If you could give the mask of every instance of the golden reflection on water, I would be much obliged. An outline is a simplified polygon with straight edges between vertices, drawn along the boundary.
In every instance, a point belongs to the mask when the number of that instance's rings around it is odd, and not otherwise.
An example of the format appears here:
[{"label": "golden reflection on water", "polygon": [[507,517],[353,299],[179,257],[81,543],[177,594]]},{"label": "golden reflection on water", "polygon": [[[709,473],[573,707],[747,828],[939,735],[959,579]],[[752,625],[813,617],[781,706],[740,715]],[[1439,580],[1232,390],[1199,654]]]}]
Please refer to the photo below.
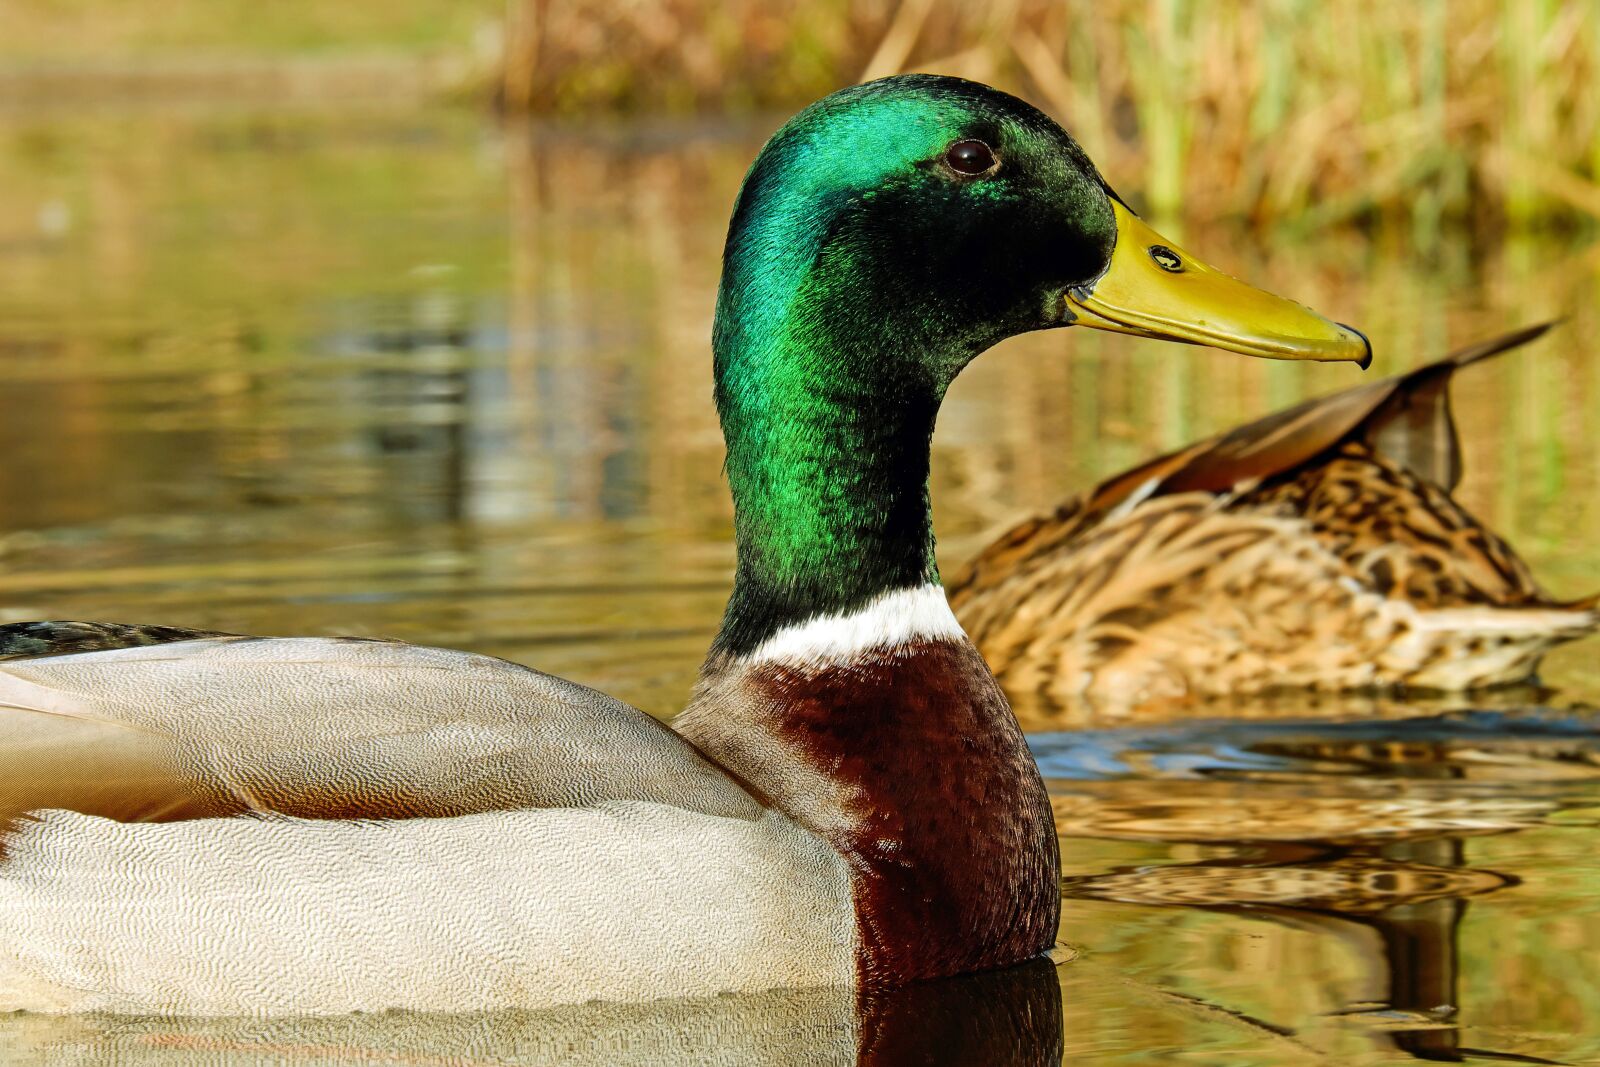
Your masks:
[{"label": "golden reflection on water", "polygon": [[[468,115],[196,113],[6,119],[0,126],[0,390],[0,620],[78,616],[250,632],[375,634],[484,651],[566,674],[666,716],[680,706],[721,608],[731,569],[730,515],[711,396],[707,340],[723,227],[738,179],[765,130],[687,125],[497,132]],[[1068,877],[1062,935],[1077,955],[1050,979],[1065,1001],[1064,1027],[1011,1042],[1019,1064],[1063,1047],[1070,1062],[1381,1063],[1459,1057],[1462,1047],[1575,1061],[1600,1056],[1600,890],[1596,890],[1594,752],[1579,714],[1574,729],[1533,737],[1489,731],[1389,748],[1382,736],[1349,743],[1313,725],[1297,736],[1196,737],[1193,757],[1146,751],[1114,733],[1073,751],[1073,775],[1052,777]],[[1600,358],[1600,252],[1580,238],[1520,239],[1470,253],[1459,239],[1431,249],[1344,233],[1276,243],[1176,223],[1165,227],[1217,263],[1368,330],[1386,374],[1492,332],[1557,314],[1569,321],[1536,347],[1461,375],[1455,396],[1468,462],[1462,498],[1523,550],[1553,591],[1575,595],[1600,585]],[[976,363],[951,392],[935,443],[935,498],[943,558],[957,561],[1002,527],[1148,455],[1359,378],[1353,367],[1288,364],[1071,331],[1015,339]],[[860,1019],[819,997],[522,1018],[173,1026],[97,1019],[0,1023],[0,1040],[84,1062],[393,1059],[423,1062],[560,1062],[561,1040],[624,1049],[648,1063],[707,1034],[729,1035],[723,1062],[851,1062]],[[1215,718],[1397,721],[1483,709],[1600,702],[1600,658],[1592,641],[1553,659],[1542,691],[1421,707],[1387,698],[1309,699],[1187,712]],[[911,1015],[968,1014],[1024,995],[958,984],[951,1003]],[[1082,711],[1018,707],[1030,728],[1129,726]],[[1158,732],[1169,711],[1135,724]]]}]

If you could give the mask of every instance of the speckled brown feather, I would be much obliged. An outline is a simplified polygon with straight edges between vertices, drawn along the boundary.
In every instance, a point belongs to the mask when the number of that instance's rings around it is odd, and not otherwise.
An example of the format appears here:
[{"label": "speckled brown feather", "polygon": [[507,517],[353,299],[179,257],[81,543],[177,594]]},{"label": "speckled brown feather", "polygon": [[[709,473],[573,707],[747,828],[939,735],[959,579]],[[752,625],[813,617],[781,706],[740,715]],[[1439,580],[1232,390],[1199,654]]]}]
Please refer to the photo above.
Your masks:
[{"label": "speckled brown feather", "polygon": [[1514,550],[1451,499],[1462,468],[1446,389],[1455,370],[1532,340],[1548,327],[1540,326],[1467,348],[1407,374],[1307,403],[1170,454],[1116,477],[1048,517],[1023,522],[986,549],[949,583],[951,604],[1008,692],[1129,704],[1293,687],[1336,689],[1389,685],[1458,689],[1524,680],[1552,646],[1600,627],[1593,601],[1559,602],[1545,595]]}]

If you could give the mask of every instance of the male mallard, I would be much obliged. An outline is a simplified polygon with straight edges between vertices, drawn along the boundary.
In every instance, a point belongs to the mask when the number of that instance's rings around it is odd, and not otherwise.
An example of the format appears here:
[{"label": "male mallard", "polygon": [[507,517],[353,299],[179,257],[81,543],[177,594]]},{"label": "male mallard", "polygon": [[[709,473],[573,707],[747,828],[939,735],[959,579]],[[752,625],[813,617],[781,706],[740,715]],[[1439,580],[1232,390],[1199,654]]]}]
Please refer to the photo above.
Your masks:
[{"label": "male mallard", "polygon": [[1313,400],[1174,452],[1116,476],[1048,516],[1021,523],[985,549],[950,583],[951,604],[1007,692],[1130,703],[1262,691],[1283,687],[1352,688],[1389,685],[1455,690],[1526,679],[1551,647],[1600,627],[1595,598],[1563,603],[1544,594],[1516,552],[1450,497],[1463,471],[1447,388],[1455,371],[1539,337],[1543,324],[1461,350],[1403,375]]},{"label": "male mallard", "polygon": [[674,731],[630,707],[573,683],[483,656],[383,641],[257,638],[53,623],[7,629],[24,655],[0,669],[0,818],[0,1008],[188,1013],[329,1013],[390,1008],[469,1010],[826,984],[868,989],[1015,963],[1052,945],[1059,904],[1057,839],[1041,777],[999,688],[950,612],[935,571],[927,486],[930,435],[944,390],[970,358],[1012,333],[1079,323],[1282,358],[1368,359],[1359,334],[1217,273],[1161,239],[1120,203],[1070,136],[1033,107],[976,83],[913,75],[846,89],[801,112],[767,143],[746,179],[731,221],[714,333],[715,375],[739,540],[736,584],[694,697]]}]

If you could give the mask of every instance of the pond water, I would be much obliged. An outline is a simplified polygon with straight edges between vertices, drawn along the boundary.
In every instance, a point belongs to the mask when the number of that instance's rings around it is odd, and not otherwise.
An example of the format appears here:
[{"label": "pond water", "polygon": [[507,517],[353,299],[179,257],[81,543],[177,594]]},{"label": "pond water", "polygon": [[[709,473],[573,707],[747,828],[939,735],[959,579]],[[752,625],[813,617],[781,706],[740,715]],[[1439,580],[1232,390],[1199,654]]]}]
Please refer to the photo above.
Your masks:
[{"label": "pond water", "polygon": [[[198,111],[0,116],[0,620],[91,618],[274,634],[368,634],[473,649],[562,673],[668,717],[682,704],[729,587],[733,547],[706,347],[722,234],[737,181],[770,124],[498,129],[472,113]],[[1082,709],[1018,707],[1051,786],[1064,851],[1063,924],[1054,960],[918,991],[863,1013],[831,991],[495,1016],[195,1022],[14,1016],[0,1021],[0,1057],[51,1063],[389,1062],[454,1063],[1211,1063],[1220,1064],[1600,1061],[1600,718],[1600,646],[1591,640],[1550,658],[1542,688],[1439,703],[1293,698],[1104,722]],[[1483,249],[1339,232],[1268,241],[1219,227],[1171,226],[1212,260],[1369,331],[1386,374],[1501,329],[1560,314],[1569,321],[1537,346],[1461,375],[1455,391],[1468,468],[1460,497],[1521,549],[1552,591],[1575,596],[1600,584],[1600,358],[1600,246],[1580,237],[1508,240]],[[1073,331],[1015,339],[976,363],[951,392],[935,443],[934,495],[942,558],[955,563],[1004,526],[1152,453],[1358,379],[1354,367],[1287,364]]]}]

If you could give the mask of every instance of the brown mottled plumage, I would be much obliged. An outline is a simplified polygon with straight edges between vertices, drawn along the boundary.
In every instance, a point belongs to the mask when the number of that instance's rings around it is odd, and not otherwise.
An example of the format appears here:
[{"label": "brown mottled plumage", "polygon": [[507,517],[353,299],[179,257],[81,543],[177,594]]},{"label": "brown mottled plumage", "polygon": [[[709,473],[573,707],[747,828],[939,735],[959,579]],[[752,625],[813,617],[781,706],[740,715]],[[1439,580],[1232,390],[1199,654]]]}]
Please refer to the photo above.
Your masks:
[{"label": "brown mottled plumage", "polygon": [[1403,375],[1320,398],[1174,452],[1115,477],[1050,515],[1020,524],[983,551],[948,585],[953,608],[1010,694],[1140,703],[1298,687],[1342,689],[1395,685],[1455,691],[1528,679],[1548,649],[1600,627],[1595,598],[1560,603],[1543,592],[1513,549],[1451,499],[1462,465],[1447,389],[1454,371],[1539,337],[1548,323],[1464,349]]}]

